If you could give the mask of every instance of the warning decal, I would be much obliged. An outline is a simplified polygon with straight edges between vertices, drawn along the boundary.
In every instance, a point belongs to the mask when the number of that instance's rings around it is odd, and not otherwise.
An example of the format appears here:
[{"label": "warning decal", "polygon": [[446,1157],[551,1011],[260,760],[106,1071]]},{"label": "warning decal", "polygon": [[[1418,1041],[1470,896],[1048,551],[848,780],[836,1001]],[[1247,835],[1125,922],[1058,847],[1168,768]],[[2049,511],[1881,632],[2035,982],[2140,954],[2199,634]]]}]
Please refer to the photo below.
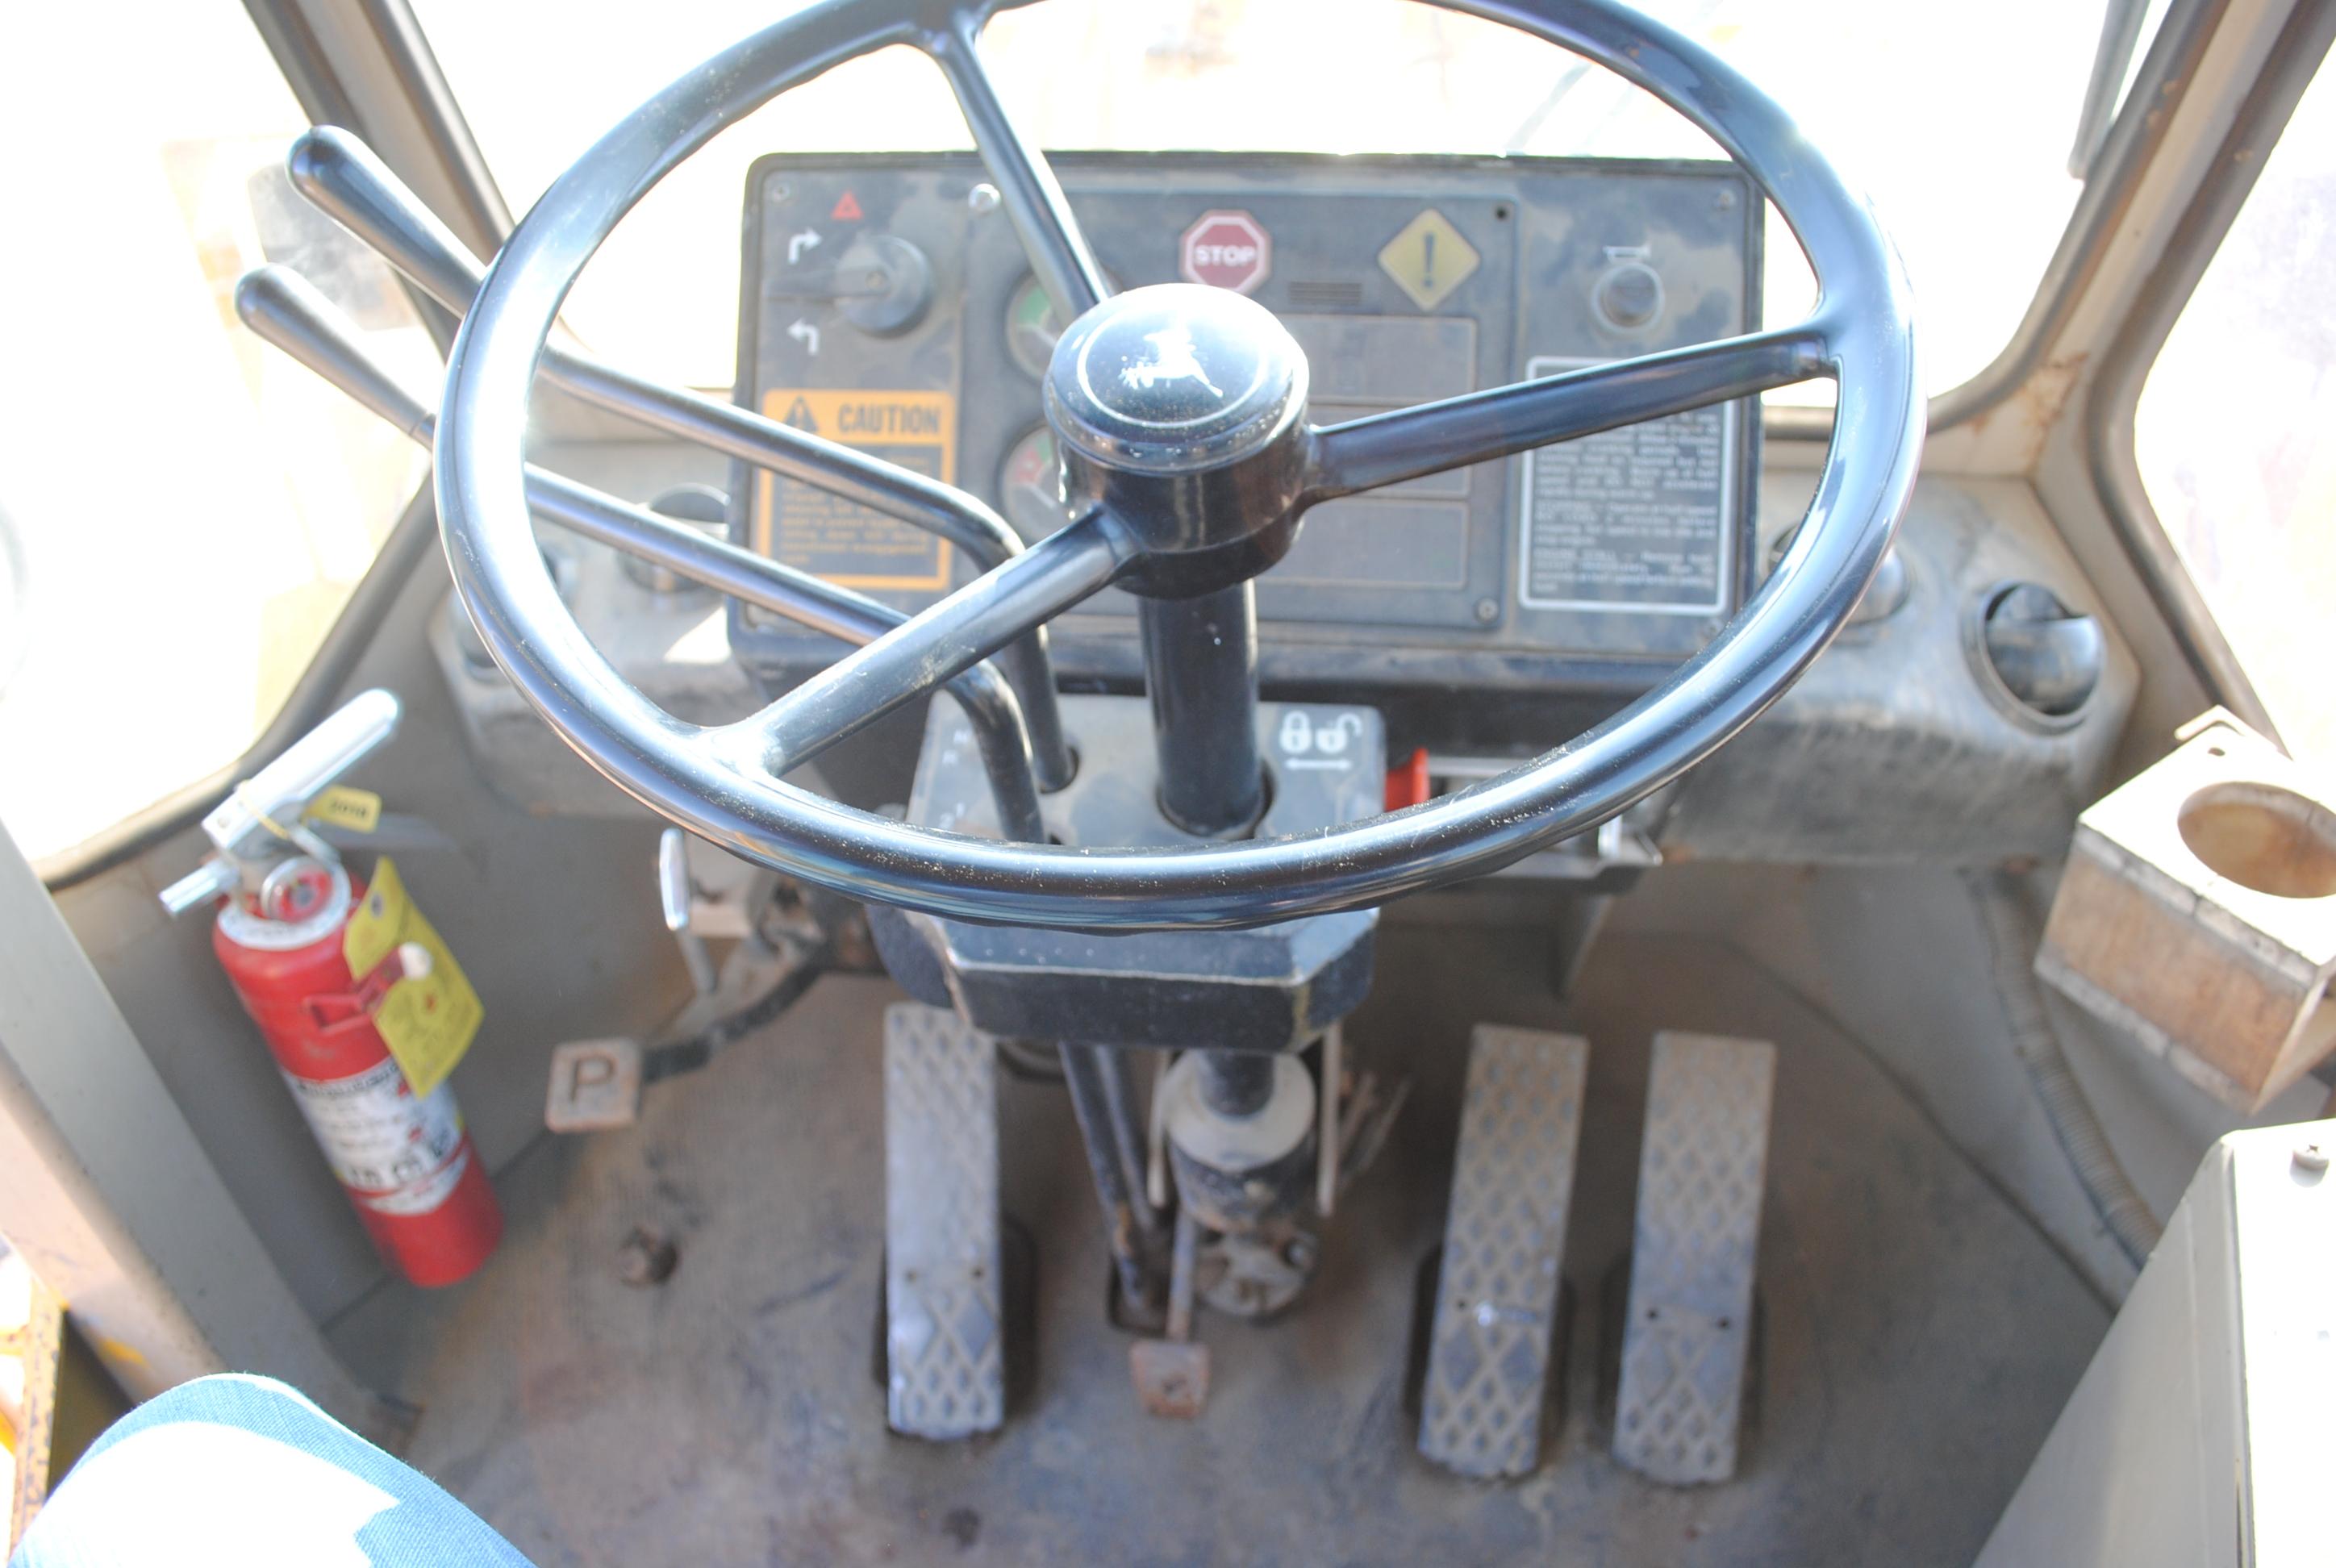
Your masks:
[{"label": "warning decal", "polygon": [[[940,590],[949,587],[952,562],[949,542],[911,525],[802,482],[764,472],[758,475],[753,539],[758,551],[848,588]],[[955,398],[948,393],[925,390],[778,389],[765,391],[762,408],[766,416],[946,483],[954,481]]]},{"label": "warning decal", "polygon": [[416,1096],[431,1096],[471,1046],[483,1020],[482,1004],[443,940],[413,902],[391,858],[379,859],[371,886],[351,915],[343,937],[343,951],[352,975],[361,983],[396,955],[400,969],[373,1012],[373,1023]]}]

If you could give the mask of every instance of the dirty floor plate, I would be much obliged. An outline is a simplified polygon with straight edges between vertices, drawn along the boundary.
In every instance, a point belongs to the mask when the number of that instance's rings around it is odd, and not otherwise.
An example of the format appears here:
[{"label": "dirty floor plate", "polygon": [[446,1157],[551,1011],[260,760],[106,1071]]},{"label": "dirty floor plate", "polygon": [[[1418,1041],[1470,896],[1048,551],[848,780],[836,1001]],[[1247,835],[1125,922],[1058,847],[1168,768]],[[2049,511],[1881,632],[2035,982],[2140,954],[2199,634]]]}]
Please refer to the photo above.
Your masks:
[{"label": "dirty floor plate", "polygon": [[[500,1183],[512,1222],[501,1252],[472,1284],[437,1296],[385,1289],[342,1319],[335,1338],[358,1370],[424,1407],[410,1456],[542,1564],[836,1563],[1968,1563],[2106,1329],[2104,1308],[1852,1042],[1732,949],[1696,940],[1615,936],[1596,950],[1573,1005],[1561,1008],[1538,988],[1545,956],[1533,932],[1386,930],[1375,998],[1349,1027],[1349,1048],[1381,1060],[1403,1048],[1420,1082],[1387,1154],[1339,1206],[1313,1299],[1288,1320],[1260,1328],[1202,1315],[1214,1370],[1207,1416],[1170,1424],[1139,1415],[1127,1380],[1127,1339],[1104,1324],[1105,1250],[1069,1108],[1057,1089],[1002,1079],[1003,1203],[1038,1236],[1040,1322],[1036,1384],[997,1437],[942,1446],[892,1436],[870,1368],[884,1217],[881,1088],[883,982],[827,979],[774,1028],[651,1094],[636,1129],[540,1144]],[[1581,1033],[1592,1042],[1565,1271],[1585,1304],[1630,1245],[1649,1040],[1657,1027],[1757,1037],[1777,1044],[1773,1150],[1758,1265],[1766,1314],[1764,1398],[1734,1483],[1681,1491],[1643,1481],[1608,1457],[1597,1313],[1577,1314],[1563,1417],[1533,1476],[1506,1485],[1464,1482],[1419,1458],[1404,1395],[1416,1270],[1443,1226],[1470,1024],[1480,1019]],[[637,1223],[675,1235],[680,1266],[663,1288],[628,1289],[615,1275],[617,1246]]]}]

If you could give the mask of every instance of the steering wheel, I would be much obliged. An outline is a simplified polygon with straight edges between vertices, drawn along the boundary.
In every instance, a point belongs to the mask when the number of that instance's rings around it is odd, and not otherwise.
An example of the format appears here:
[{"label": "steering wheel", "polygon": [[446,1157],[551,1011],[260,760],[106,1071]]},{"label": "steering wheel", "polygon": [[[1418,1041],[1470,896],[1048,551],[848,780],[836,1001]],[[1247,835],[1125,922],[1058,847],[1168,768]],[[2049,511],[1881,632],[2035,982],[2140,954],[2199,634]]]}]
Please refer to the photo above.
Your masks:
[{"label": "steering wheel", "polygon": [[[1175,284],[1113,297],[1045,160],[1016,131],[975,52],[987,16],[1022,0],[830,0],[759,32],[680,77],[618,124],[549,189],[497,256],[454,343],[435,443],[437,502],[454,580],[485,645],[524,696],[589,762],[642,803],[735,852],[859,898],[935,915],[1021,926],[1126,930],[1251,926],[1363,906],[1488,871],[1607,819],[1699,762],[1783,694],[1844,623],[1885,551],[1914,483],[1924,424],[1903,270],[1873,215],[1770,99],[1698,45],[1610,0],[1434,0],[1568,48],[1651,93],[1714,137],[1775,202],[1809,258],[1820,287],[1815,313],[1800,323],[1321,427],[1307,421],[1304,355],[1266,311],[1231,293]],[[734,725],[698,727],[667,715],[624,681],[590,644],[561,602],[533,536],[521,468],[531,386],[556,317],[579,272],[621,218],[675,165],[770,98],[852,58],[897,44],[929,54],[953,88],[1037,276],[1067,321],[1045,389],[1077,519]],[[856,810],[780,781],[812,753],[1028,636],[1110,583],[1169,600],[1238,586],[1278,560],[1317,502],[1822,376],[1838,383],[1834,434],[1811,507],[1780,567],[1698,654],[1619,715],[1506,774],[1423,805],[1306,834],[1163,849],[1066,848],[925,830]]]}]

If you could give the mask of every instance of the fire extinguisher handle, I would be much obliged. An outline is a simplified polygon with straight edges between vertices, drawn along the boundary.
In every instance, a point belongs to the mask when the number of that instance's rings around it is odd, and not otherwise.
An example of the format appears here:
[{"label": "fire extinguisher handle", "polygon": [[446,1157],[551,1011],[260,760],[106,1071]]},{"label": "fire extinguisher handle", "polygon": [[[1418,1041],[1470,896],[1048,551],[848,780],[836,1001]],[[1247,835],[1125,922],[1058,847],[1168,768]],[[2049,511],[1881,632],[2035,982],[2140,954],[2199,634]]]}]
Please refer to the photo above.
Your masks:
[{"label": "fire extinguisher handle", "polygon": [[230,859],[254,858],[279,839],[279,825],[296,821],[313,799],[393,735],[402,715],[399,698],[387,689],[373,688],[358,695],[242,784],[204,819],[203,828],[215,845]]},{"label": "fire extinguisher handle", "polygon": [[219,899],[233,895],[240,886],[241,875],[235,864],[223,859],[209,859],[192,872],[166,887],[159,895],[165,911],[174,918],[207,907]]}]

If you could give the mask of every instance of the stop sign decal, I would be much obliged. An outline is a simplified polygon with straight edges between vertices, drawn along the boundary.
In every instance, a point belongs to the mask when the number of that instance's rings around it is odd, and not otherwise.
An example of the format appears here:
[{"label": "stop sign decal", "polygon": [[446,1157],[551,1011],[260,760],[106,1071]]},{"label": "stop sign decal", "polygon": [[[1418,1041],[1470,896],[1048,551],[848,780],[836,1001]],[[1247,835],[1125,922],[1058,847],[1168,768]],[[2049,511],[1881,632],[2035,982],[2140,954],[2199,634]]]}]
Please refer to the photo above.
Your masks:
[{"label": "stop sign decal", "polygon": [[1212,210],[1203,214],[1184,231],[1181,240],[1180,272],[1187,281],[1250,294],[1267,278],[1270,270],[1271,239],[1263,226],[1246,210]]}]

